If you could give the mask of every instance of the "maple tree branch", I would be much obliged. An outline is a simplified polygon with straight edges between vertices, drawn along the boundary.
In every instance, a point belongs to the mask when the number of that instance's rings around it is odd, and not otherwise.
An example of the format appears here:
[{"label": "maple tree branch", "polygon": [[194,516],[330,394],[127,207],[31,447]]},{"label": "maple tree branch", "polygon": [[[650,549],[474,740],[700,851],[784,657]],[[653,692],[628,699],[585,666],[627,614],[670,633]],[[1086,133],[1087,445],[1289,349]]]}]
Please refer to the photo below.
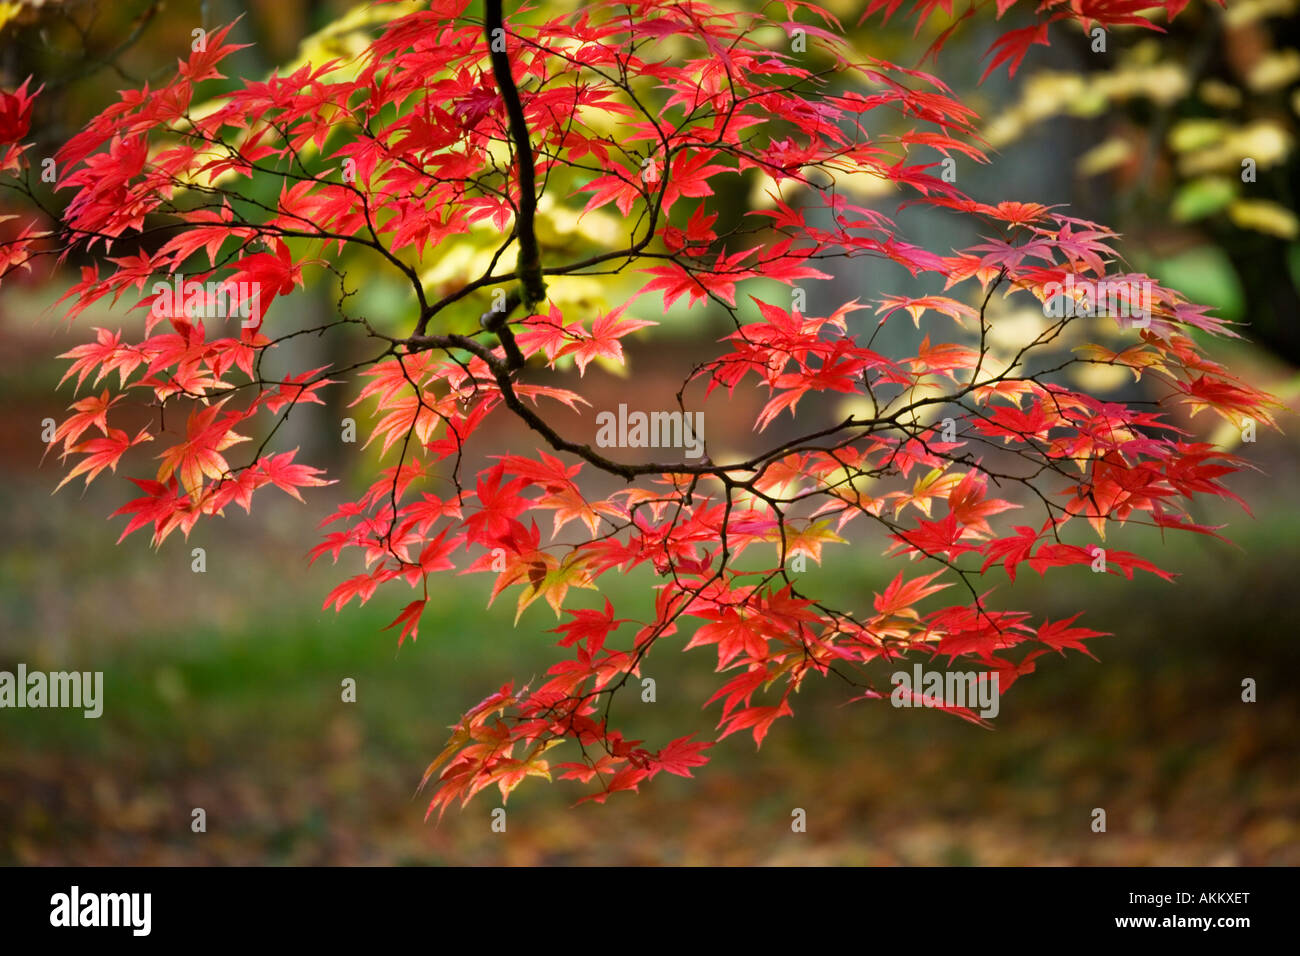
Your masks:
[{"label": "maple tree branch", "polygon": [[[522,286],[522,305],[530,307],[545,300],[545,286],[542,275],[540,251],[535,232],[534,221],[537,203],[535,170],[528,128],[518,90],[512,74],[509,57],[504,48],[505,33],[501,0],[485,0],[485,30],[493,73],[508,115],[510,131],[514,143],[519,180],[520,196],[517,214],[517,236],[519,244],[517,274]],[[500,335],[509,313],[503,312],[493,316],[488,325],[489,330]],[[497,37],[503,42],[498,47]]]},{"label": "maple tree branch", "polygon": [[[1087,561],[1057,530],[1075,517],[1186,528],[1164,499],[1217,489],[1212,451],[1161,436],[1162,418],[1057,385],[1057,373],[1083,362],[1149,372],[1170,391],[1151,405],[1196,402],[1230,416],[1268,415],[1267,397],[1211,370],[1191,345],[1150,336],[1118,353],[1102,346],[1055,364],[1041,354],[1069,346],[1065,314],[1018,348],[996,336],[988,306],[1000,288],[1037,297],[1058,272],[1103,275],[1111,263],[1110,232],[1030,204],[978,205],[904,161],[909,142],[963,148],[952,132],[975,132],[959,102],[891,80],[888,63],[855,64],[832,42],[833,67],[815,72],[776,56],[753,33],[779,24],[678,6],[640,26],[621,0],[597,0],[607,16],[579,14],[507,33],[501,0],[485,0],[483,20],[456,13],[456,42],[412,42],[405,21],[379,45],[360,82],[310,76],[304,88],[247,82],[225,112],[195,116],[177,106],[230,46],[191,60],[185,80],[97,120],[73,150],[78,199],[48,232],[38,219],[0,246],[0,274],[79,246],[97,263],[126,229],[137,247],[110,275],[84,270],[69,317],[160,272],[180,283],[194,262],[200,286],[231,270],[229,281],[287,295],[310,263],[339,277],[338,320],[265,332],[212,339],[194,317],[234,319],[232,295],[154,297],[143,342],[108,331],[68,353],[77,388],[118,371],[121,394],[82,399],[54,437],[90,481],[138,443],[163,434],[174,402],[192,405],[182,437],[174,420],[162,476],[119,513],[134,514],[126,533],[153,523],[155,543],[269,484],[287,490],[326,483],[289,454],[264,456],[289,416],[362,367],[374,378],[357,400],[377,397],[375,436],[398,454],[359,500],[342,505],[313,557],[363,547],[369,569],[330,592],[335,609],[401,578],[424,594],[393,621],[413,640],[429,597],[428,574],[453,568],[448,552],[484,549],[465,570],[498,574],[492,596],[520,585],[518,613],[543,596],[559,615],[569,590],[646,564],[660,582],[652,618],[617,650],[603,638],[634,619],[586,611],[560,629],[579,655],[537,689],[510,684],[469,712],[421,784],[448,758],[429,812],[499,781],[503,798],[522,776],[549,773],[541,757],[554,741],[575,740],[584,761],[563,773],[612,793],[702,763],[690,734],[654,754],[612,726],[614,694],[634,684],[647,652],[690,617],[711,622],[686,645],[717,644],[720,670],[746,666],[708,702],[724,701],[718,739],[751,727],[757,744],[809,673],[830,674],[876,698],[874,669],[915,651],[1026,674],[1041,649],[1017,661],[1002,653],[1032,640],[1063,653],[1096,632],[1030,625],[1027,613],[994,609],[973,583],[988,570],[1043,569]],[[682,430],[671,439],[672,411],[657,438],[573,441],[537,400],[555,398],[576,410],[582,394],[523,382],[526,359],[581,379],[593,357],[628,364],[617,339],[637,329],[607,312],[590,326],[537,312],[550,276],[621,276],[620,295],[640,270],[639,290],[715,311],[736,327],[725,350],[695,366],[675,394]],[[979,278],[978,351],[969,340],[975,300],[895,295],[881,301],[875,330],[846,323],[858,299],[825,316],[805,315],[802,278],[835,279],[814,265],[875,255],[954,283]],[[842,177],[863,172],[898,182],[1003,223],[1014,234],[943,258],[899,240],[893,223],[854,202]],[[925,558],[935,573],[893,584],[857,616],[816,600],[791,558],[816,560],[854,517],[890,541],[887,557]],[[375,251],[410,282],[418,308],[412,335],[348,315],[347,265],[303,257],[312,243],[369,259]],[[695,381],[729,395],[752,373],[769,396],[754,426],[760,433],[788,411],[793,423],[752,441],[762,450],[716,454],[683,397]],[[264,369],[290,339],[361,326],[382,352],[272,379]],[[472,491],[461,486],[461,463],[481,457],[469,442],[491,413],[522,420],[539,459],[503,455]],[[963,331],[895,360],[872,350],[888,316],[899,309],[948,315]],[[576,218],[611,205],[623,216],[615,229],[537,229],[538,202],[550,189],[591,195]],[[877,142],[861,117],[880,106],[939,125],[941,132],[899,136],[903,156]],[[108,430],[107,409],[138,386],[155,399],[157,432]],[[709,182],[753,170],[772,183],[770,208],[736,210]],[[475,278],[423,272],[429,245],[442,256],[447,244],[491,260]],[[493,288],[471,333],[429,328],[441,311]],[[210,474],[212,448],[257,437],[233,429],[265,431],[250,464]],[[752,296],[762,321],[736,302],[737,284],[762,279],[792,287],[790,308]],[[969,597],[932,613],[913,610],[940,574],[957,575]],[[1001,537],[985,519],[1034,503],[1047,522]],[[602,453],[608,448],[684,448],[685,462],[627,463]],[[121,148],[120,138],[154,130],[183,147],[152,155]],[[351,137],[338,170],[305,145],[338,129]],[[1156,287],[1161,335],[1198,313]],[[597,501],[584,485],[594,469],[626,480],[651,479]],[[32,162],[18,150],[14,189],[32,199]],[[232,189],[197,169],[258,178],[257,190]],[[1113,552],[1111,574],[1155,568],[1125,552]],[[779,680],[786,684],[774,705],[752,705],[753,695]],[[837,393],[871,401],[871,411],[839,413]],[[679,68],[667,64],[693,36],[701,51]],[[548,543],[530,516],[556,511]],[[242,390],[244,406],[198,407]],[[585,119],[594,110],[622,125],[609,132]],[[105,144],[121,164],[88,161]],[[423,490],[435,480],[455,487],[451,497]],[[829,77],[858,75],[870,94]],[[576,520],[577,543],[559,537]]]}]

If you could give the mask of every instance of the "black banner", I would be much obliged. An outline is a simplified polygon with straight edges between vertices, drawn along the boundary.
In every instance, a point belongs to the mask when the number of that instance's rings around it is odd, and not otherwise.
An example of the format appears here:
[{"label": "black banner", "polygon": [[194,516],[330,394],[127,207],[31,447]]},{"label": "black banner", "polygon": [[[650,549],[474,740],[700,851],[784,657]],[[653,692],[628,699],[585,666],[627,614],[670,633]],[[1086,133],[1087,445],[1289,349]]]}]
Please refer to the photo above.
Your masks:
[{"label": "black banner", "polygon": [[543,874],[495,869],[281,868],[134,869],[42,868],[0,870],[5,886],[0,901],[6,939],[75,937],[80,945],[95,937],[129,945],[142,941],[225,943],[269,942],[318,943],[396,939],[476,942],[555,939],[568,932],[590,933],[592,917],[608,922],[607,929],[658,926],[685,941],[769,942],[776,922],[812,940],[829,931],[859,935],[864,946],[890,942],[949,945],[959,932],[967,941],[1005,944],[1051,932],[1057,938],[1127,937],[1184,944],[1194,937],[1228,945],[1260,930],[1280,932],[1290,924],[1289,901],[1295,877],[1285,869],[1116,868],[1112,869],[843,869],[827,875],[800,869],[645,869],[601,876],[595,885],[581,872]]}]

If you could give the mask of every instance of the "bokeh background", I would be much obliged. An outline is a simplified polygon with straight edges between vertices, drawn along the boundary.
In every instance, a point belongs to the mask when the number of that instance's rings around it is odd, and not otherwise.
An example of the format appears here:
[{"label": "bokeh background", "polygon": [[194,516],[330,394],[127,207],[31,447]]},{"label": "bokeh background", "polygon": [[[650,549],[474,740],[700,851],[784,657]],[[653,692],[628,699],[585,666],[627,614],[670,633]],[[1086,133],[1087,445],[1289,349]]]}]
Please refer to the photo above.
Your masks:
[{"label": "bokeh background", "polygon": [[[758,753],[744,733],[725,740],[693,782],[661,777],[639,795],[571,808],[580,790],[529,782],[511,796],[506,834],[491,832],[492,795],[428,824],[415,784],[459,714],[505,681],[541,674],[551,658],[550,611],[534,606],[515,628],[507,601],[487,609],[488,583],[473,577],[436,579],[418,641],[401,647],[386,626],[406,599],[393,592],[339,615],[319,609],[326,592],[353,569],[305,562],[320,519],[361,486],[374,457],[335,439],[350,393],[291,421],[289,443],[341,481],[299,503],[271,498],[152,549],[142,533],[115,545],[122,522],[104,520],[130,493],[120,478],[51,493],[61,476],[55,460],[42,461],[41,420],[60,416],[72,397],[56,355],[122,315],[90,310],[69,330],[52,305],[72,281],[69,269],[41,268],[0,291],[0,669],[104,670],[107,704],[99,721],[72,711],[0,711],[0,862],[7,864],[753,863],[986,864],[1300,864],[1300,699],[1295,684],[1300,618],[1300,450],[1293,416],[1236,451],[1253,466],[1231,485],[1253,509],[1207,502],[1197,520],[1227,525],[1234,547],[1207,537],[1126,530],[1122,546],[1179,573],[1178,583],[1059,571],[1045,583],[1026,569],[1004,600],[1054,618],[1086,608],[1083,624],[1115,635],[1093,642],[1099,659],[1040,657],[1038,672],[1009,691],[991,732],[941,714],[854,703],[832,682],[810,682]],[[960,165],[958,184],[977,199],[1069,203],[1080,216],[1115,226],[1128,262],[1241,323],[1249,340],[1216,346],[1215,358],[1294,405],[1300,390],[1300,257],[1295,210],[1300,63],[1294,0],[1230,3],[1227,10],[1196,0],[1165,34],[1114,30],[1101,54],[1083,32],[1057,31],[1051,49],[1034,48],[1017,75],[978,82],[987,45],[1012,22],[969,21],[939,56],[937,71],[981,113],[994,162]],[[189,47],[191,29],[243,17],[233,36],[252,45],[233,61],[245,77],[359,48],[367,16],[333,0],[192,1],[24,0],[0,3],[0,85],[11,89],[32,73],[45,85],[32,134],[50,152],[125,87],[163,76]],[[712,727],[717,711],[697,709],[715,683],[710,655],[663,645],[646,666],[659,687],[656,704],[623,700],[633,727],[650,742]],[[627,349],[637,388],[674,390],[689,357],[707,352],[722,327],[705,315],[663,315],[666,338]],[[865,602],[897,572],[870,538],[827,551],[806,573],[850,605]],[[934,28],[913,39],[911,21],[855,27],[863,2],[828,2],[869,53],[913,66]],[[889,275],[862,263],[814,293],[828,304],[876,296]],[[916,210],[904,222],[911,236],[939,251],[974,239]],[[332,309],[334,291],[313,286],[291,299],[306,323]],[[595,368],[586,377],[608,408],[627,394],[629,380]],[[368,308],[401,314],[400,291],[364,276]],[[610,577],[614,603],[648,601],[650,578]],[[499,446],[520,453],[533,449],[524,432],[504,427]],[[331,361],[348,345],[302,343]],[[357,680],[357,703],[340,702],[340,680]],[[794,807],[808,811],[808,833],[790,832]],[[1123,395],[1124,381],[1096,378],[1089,387]],[[207,550],[207,572],[191,572],[191,547]],[[1242,679],[1258,681],[1258,703],[1241,702]],[[1241,182],[1240,157],[1256,159],[1256,182]],[[1089,829],[1094,807],[1107,809],[1107,833]],[[191,809],[207,811],[207,833],[191,832]],[[737,208],[751,199],[740,187],[718,199]],[[755,412],[743,397],[734,411],[737,428]]]}]

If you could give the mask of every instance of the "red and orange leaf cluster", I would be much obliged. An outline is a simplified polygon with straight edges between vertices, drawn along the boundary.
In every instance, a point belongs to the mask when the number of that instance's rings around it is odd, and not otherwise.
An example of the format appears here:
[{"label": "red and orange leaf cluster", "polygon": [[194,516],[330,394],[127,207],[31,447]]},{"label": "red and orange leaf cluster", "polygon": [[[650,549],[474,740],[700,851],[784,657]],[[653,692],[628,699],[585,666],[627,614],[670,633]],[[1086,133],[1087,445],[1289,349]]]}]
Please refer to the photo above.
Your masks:
[{"label": "red and orange leaf cluster", "polygon": [[[707,760],[697,731],[655,745],[626,738],[610,718],[609,700],[668,639],[717,651],[717,739],[745,730],[760,744],[807,676],[834,673],[865,689],[902,655],[944,658],[1000,674],[1003,693],[1046,651],[1086,653],[1096,631],[992,607],[970,578],[1093,564],[1095,535],[1130,522],[1211,533],[1188,516],[1197,495],[1230,496],[1222,481],[1240,462],[1184,433],[1178,409],[1270,424],[1271,400],[1204,356],[1192,333],[1233,334],[1226,324],[1154,282],[1147,328],[1102,318],[1052,320],[1039,340],[1009,358],[988,347],[989,302],[996,292],[1039,308],[1065,276],[1152,281],[1119,272],[1111,232],[1032,202],[976,202],[934,173],[934,152],[983,160],[969,110],[935,77],[857,54],[828,13],[792,3],[789,23],[692,2],[601,0],[562,18],[510,18],[506,46],[539,184],[582,215],[615,210],[627,243],[575,256],[543,250],[546,276],[641,275],[640,295],[601,314],[571,314],[557,301],[534,303],[492,326],[492,291],[513,286],[518,223],[537,198],[521,193],[519,143],[492,72],[488,35],[454,0],[388,21],[358,63],[329,62],[237,85],[197,111],[199,92],[236,47],[218,30],[163,87],[126,92],[59,152],[70,200],[59,228],[33,248],[95,255],[66,297],[69,319],[105,298],[150,310],[142,336],[107,328],[68,352],[68,377],[99,392],[76,401],[54,436],[70,478],[129,468],[140,494],[121,509],[128,533],[149,526],[157,543],[271,484],[292,495],[326,481],[291,451],[263,452],[278,420],[362,367],[355,404],[373,413],[366,441],[385,462],[367,491],[332,514],[311,559],[355,554],[363,568],[328,594],[326,608],[415,588],[390,628],[414,641],[439,575],[491,575],[491,601],[508,592],[519,622],[540,598],[560,617],[559,659],[534,686],[508,683],[465,713],[426,775],[438,813],[494,784],[504,798],[528,776],[587,783],[593,800],[640,787],[661,772],[686,776]],[[550,410],[590,414],[581,387],[592,362],[624,363],[626,345],[674,303],[726,313],[735,327],[686,377],[688,401],[757,389],[756,452],[642,466],[550,425]],[[265,374],[262,360],[303,328],[282,301],[307,279],[327,279],[350,254],[365,255],[411,286],[411,322],[398,331],[342,312],[337,326],[365,332],[372,348],[352,365]],[[804,590],[788,562],[872,533],[887,555],[931,563],[927,574],[908,566],[857,608],[835,610]],[[877,177],[905,200],[980,221],[989,238],[963,250],[930,250],[906,241],[893,219],[836,186],[847,175]],[[810,315],[795,294],[859,256],[895,263],[906,290]],[[181,274],[200,282],[252,283],[261,293],[253,321],[157,309],[151,283]],[[1146,22],[1132,2],[1039,3],[1039,24],[1000,40],[995,60],[1015,66],[1049,21]],[[1087,362],[1126,367],[1156,400],[1138,407],[1088,396],[1056,372]],[[484,272],[448,286],[425,283],[423,269],[485,225],[504,240]],[[640,620],[576,597],[643,566],[657,577],[652,609]],[[716,188],[740,176],[768,197],[722,228]],[[515,415],[537,434],[537,454],[497,454],[489,424]],[[913,354],[883,354],[875,333],[900,312],[925,334]],[[1100,340],[1050,364],[1033,361],[1072,322]],[[168,410],[167,418],[132,435],[111,423],[127,400]],[[0,103],[0,139],[21,137],[30,107],[23,90]],[[1107,571],[1169,575],[1138,554],[1107,550]],[[819,54],[801,58],[774,41],[799,26]],[[278,185],[271,206],[239,190],[250,180]],[[600,497],[593,471],[624,478],[626,487]],[[542,367],[568,379],[574,390],[528,380]],[[496,460],[473,476],[460,473],[472,450]],[[866,12],[894,12],[902,0],[881,0]],[[920,17],[951,5],[917,0]],[[552,765],[549,751],[566,743],[568,761]],[[859,411],[827,416],[845,398]]]}]

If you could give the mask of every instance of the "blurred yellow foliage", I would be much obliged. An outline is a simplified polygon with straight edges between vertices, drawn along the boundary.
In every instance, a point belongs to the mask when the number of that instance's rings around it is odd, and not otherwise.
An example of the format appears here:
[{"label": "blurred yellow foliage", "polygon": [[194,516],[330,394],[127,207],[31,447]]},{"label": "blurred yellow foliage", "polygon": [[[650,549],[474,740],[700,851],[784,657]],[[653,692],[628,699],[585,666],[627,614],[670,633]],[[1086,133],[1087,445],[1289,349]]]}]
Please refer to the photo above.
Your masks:
[{"label": "blurred yellow foliage", "polygon": [[1179,170],[1186,177],[1217,171],[1240,170],[1242,159],[1251,158],[1261,170],[1284,162],[1293,147],[1293,138],[1290,132],[1273,119],[1263,119],[1240,127],[1221,120],[1187,120],[1175,124],[1169,133],[1169,144],[1175,152],[1180,153]]},{"label": "blurred yellow foliage", "polygon": [[1281,205],[1268,200],[1252,200],[1238,199],[1228,206],[1228,216],[1237,226],[1287,239],[1295,239],[1300,232],[1300,225],[1295,214]]}]

